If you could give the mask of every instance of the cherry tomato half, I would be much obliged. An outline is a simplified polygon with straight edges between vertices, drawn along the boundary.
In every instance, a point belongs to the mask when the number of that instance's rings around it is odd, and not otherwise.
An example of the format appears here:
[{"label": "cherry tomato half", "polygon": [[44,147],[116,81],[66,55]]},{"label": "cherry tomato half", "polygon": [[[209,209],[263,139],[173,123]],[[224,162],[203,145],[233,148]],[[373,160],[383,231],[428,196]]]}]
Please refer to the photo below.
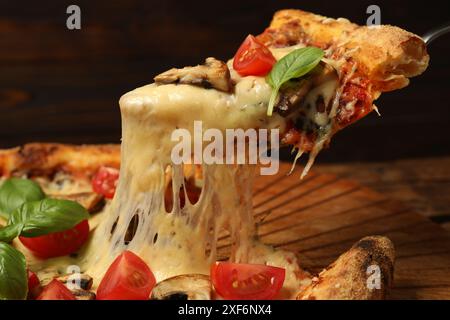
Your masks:
[{"label": "cherry tomato half", "polygon": [[214,286],[218,294],[225,299],[254,300],[269,300],[274,298],[279,292],[283,285],[285,277],[285,269],[271,266],[251,264],[243,264],[224,262],[216,262],[211,269],[211,278]]},{"label": "cherry tomato half", "polygon": [[20,236],[19,238],[23,245],[31,251],[37,256],[41,258],[47,258],[68,255],[77,251],[87,240],[89,233],[89,225],[87,220],[83,220],[83,221],[71,229],[65,231],[53,233],[47,235],[35,237],[26,237]]},{"label": "cherry tomato half", "polygon": [[249,35],[244,41],[239,48],[234,57],[233,68],[242,76],[247,76],[251,75],[258,76],[263,76],[270,72],[273,66],[276,62],[275,58],[270,51],[265,45],[261,43],[253,36]]},{"label": "cherry tomato half", "polygon": [[75,296],[74,296],[66,286],[54,278],[50,283],[46,286],[38,297],[37,300],[76,300]]},{"label": "cherry tomato half", "polygon": [[92,185],[94,192],[103,195],[105,198],[112,199],[114,196],[119,176],[119,170],[115,168],[107,167],[101,167],[95,175],[92,180]]},{"label": "cherry tomato half", "polygon": [[150,294],[156,282],[155,278],[151,270],[143,260],[135,254],[130,251],[125,251],[116,258],[107,271],[100,284],[97,291],[97,300],[145,300],[149,299]]},{"label": "cherry tomato half", "polygon": [[41,290],[40,280],[39,279],[35,273],[29,270],[27,270],[28,276],[28,296],[31,300],[32,299],[38,296]]}]

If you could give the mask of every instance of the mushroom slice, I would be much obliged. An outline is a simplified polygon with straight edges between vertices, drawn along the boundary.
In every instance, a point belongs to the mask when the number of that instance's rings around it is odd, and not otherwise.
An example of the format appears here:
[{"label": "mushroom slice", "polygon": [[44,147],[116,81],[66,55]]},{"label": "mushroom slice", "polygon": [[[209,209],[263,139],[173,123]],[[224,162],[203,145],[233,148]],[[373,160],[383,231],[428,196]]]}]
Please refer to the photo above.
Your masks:
[{"label": "mushroom slice", "polygon": [[[310,75],[303,79],[294,79],[284,84],[280,90],[279,97],[275,106],[275,110],[282,116],[285,117],[297,111],[301,111],[301,109],[305,109],[305,101],[309,93],[313,95],[320,85],[324,88],[324,84],[333,82],[337,84],[339,81],[339,77],[335,69],[327,63],[321,61],[314,71]],[[321,106],[316,106],[317,112],[322,113],[326,111],[325,105]]]},{"label": "mushroom slice", "polygon": [[212,288],[210,278],[209,276],[201,274],[187,274],[185,275],[181,275],[169,278],[158,283],[154,288],[152,292],[152,299],[161,300],[211,300],[211,296]]},{"label": "mushroom slice", "polygon": [[71,290],[72,294],[75,296],[76,300],[94,300],[96,299],[96,295],[94,292],[86,290],[80,289],[73,289],[75,290]]},{"label": "mushroom slice", "polygon": [[[68,275],[61,276],[55,279],[61,282],[70,290],[77,300],[96,300],[96,294],[89,290],[92,286],[93,282],[93,278],[86,274],[66,274]],[[79,275],[79,285],[75,285],[73,276],[78,277]]]},{"label": "mushroom slice", "polygon": [[311,81],[303,80],[297,81],[293,80],[286,84],[284,86],[280,91],[279,98],[275,106],[276,110],[281,116],[285,117],[297,110],[303,102],[307,94],[310,90],[312,86]]},{"label": "mushroom slice", "polygon": [[206,59],[204,64],[191,67],[187,67],[180,69],[174,68],[160,74],[153,79],[158,84],[170,84],[172,83],[189,84],[206,88],[213,88],[221,91],[228,92],[232,91],[232,86],[230,72],[225,62],[216,59],[212,57]]},{"label": "mushroom slice", "polygon": [[79,278],[80,279],[75,279],[81,281],[79,283],[79,289],[88,290],[92,287],[93,282],[93,278],[86,274],[66,274],[68,275],[61,276],[56,279],[61,282],[67,286],[68,283],[74,282],[75,278],[79,276]]}]

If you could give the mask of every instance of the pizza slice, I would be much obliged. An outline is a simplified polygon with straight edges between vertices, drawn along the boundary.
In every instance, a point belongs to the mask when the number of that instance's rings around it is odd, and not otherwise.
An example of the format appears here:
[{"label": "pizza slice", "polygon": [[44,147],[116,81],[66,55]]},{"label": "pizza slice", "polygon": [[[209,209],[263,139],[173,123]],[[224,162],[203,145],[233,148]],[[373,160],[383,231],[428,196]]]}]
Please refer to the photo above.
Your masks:
[{"label": "pizza slice", "polygon": [[[298,10],[283,10],[276,13],[270,26],[257,39],[266,45],[273,47],[283,47],[301,44],[322,48],[326,51],[324,62],[336,71],[335,77],[334,92],[328,96],[325,88],[319,89],[321,94],[305,97],[307,107],[313,109],[308,112],[300,111],[292,117],[290,128],[283,138],[285,143],[295,145],[302,151],[310,151],[315,156],[336,132],[351,124],[377,109],[374,102],[382,93],[403,88],[409,84],[409,78],[419,75],[427,68],[429,60],[425,44],[420,37],[394,26],[358,26],[343,18],[333,19]],[[287,91],[287,98],[282,96],[278,105],[278,111],[284,113],[304,108],[305,102],[297,99],[292,104]],[[324,75],[311,75],[310,92],[327,85],[320,79]],[[319,78],[319,83],[314,83],[314,78]],[[325,117],[319,116],[325,112]]]},{"label": "pizza slice", "polygon": [[[402,88],[408,84],[408,78],[418,75],[426,69],[429,60],[424,43],[418,36],[392,26],[365,27],[355,25],[344,19],[331,19],[297,10],[284,10],[277,13],[269,28],[257,37],[248,37],[232,60],[225,62],[208,57],[203,65],[169,70],[155,77],[155,82],[127,93],[120,100],[122,119],[122,137],[119,180],[110,184],[119,175],[108,171],[97,172],[100,164],[117,167],[117,151],[111,151],[110,147],[77,147],[57,146],[53,152],[39,154],[39,147],[23,158],[19,148],[0,158],[0,171],[7,176],[26,167],[27,177],[37,180],[52,197],[63,196],[54,179],[69,172],[78,187],[68,186],[68,190],[113,196],[91,227],[89,239],[70,261],[59,258],[37,263],[41,275],[50,279],[66,265],[75,263],[91,278],[90,287],[97,292],[97,299],[147,299],[154,286],[154,298],[175,298],[216,297],[240,299],[359,299],[384,298],[392,281],[394,250],[391,241],[382,237],[368,237],[359,242],[316,278],[301,268],[295,253],[275,249],[258,241],[252,210],[252,182],[255,166],[248,163],[223,163],[223,153],[212,162],[198,161],[197,147],[188,142],[186,149],[192,150],[179,163],[173,156],[178,144],[174,131],[191,137],[210,129],[211,134],[225,134],[231,129],[244,131],[254,129],[279,132],[281,143],[297,149],[297,157],[308,152],[310,157],[302,175],[307,173],[318,153],[327,146],[335,133],[376,109],[373,102],[384,92]],[[382,272],[379,289],[373,290],[367,283],[367,266],[377,265]],[[44,297],[52,297],[53,290],[69,296],[52,280]],[[139,273],[139,291],[128,281],[127,272]],[[228,261],[217,261],[222,247],[227,249]],[[195,292],[181,294],[176,288],[197,288]],[[203,140],[199,150],[209,145]]]},{"label": "pizza slice", "polygon": [[[276,13],[271,25],[257,38],[268,46],[283,47],[300,43],[322,48],[326,53],[324,61],[335,70],[337,74],[335,95],[331,98],[322,93],[322,98],[318,95],[315,101],[310,101],[310,105],[313,111],[306,114],[295,115],[292,120],[291,127],[284,136],[284,143],[296,145],[301,151],[310,151],[313,159],[322,148],[330,142],[330,138],[338,131],[360,119],[372,111],[377,111],[374,101],[384,92],[400,89],[408,85],[410,77],[418,76],[427,68],[429,60],[425,44],[420,37],[394,26],[358,26],[343,18],[333,19],[298,10],[284,10]],[[283,104],[284,98],[278,108],[284,112],[297,108],[288,104]],[[317,114],[326,113],[325,121]],[[323,85],[319,82],[315,87]],[[328,126],[324,131],[324,123]]]}]

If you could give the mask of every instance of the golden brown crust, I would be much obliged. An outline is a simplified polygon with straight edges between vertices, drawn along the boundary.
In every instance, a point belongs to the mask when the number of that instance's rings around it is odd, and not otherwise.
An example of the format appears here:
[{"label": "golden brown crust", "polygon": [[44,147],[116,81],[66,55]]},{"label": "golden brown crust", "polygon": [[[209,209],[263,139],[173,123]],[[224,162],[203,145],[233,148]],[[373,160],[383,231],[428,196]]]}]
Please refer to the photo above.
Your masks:
[{"label": "golden brown crust", "polygon": [[120,164],[120,146],[111,144],[109,145],[72,145],[53,143],[31,143],[23,146],[4,150],[0,150],[0,177],[3,176],[7,177],[15,175],[40,176],[52,176],[57,172],[63,172],[73,176],[80,176],[89,177],[97,171],[100,166],[109,166],[119,168]]},{"label": "golden brown crust", "polygon": [[333,263],[326,269],[319,274],[308,287],[298,294],[297,299],[304,300],[339,300],[343,299],[364,300],[372,300],[385,299],[393,280],[393,272],[395,255],[395,251],[392,243],[388,238],[380,236],[366,237],[357,242],[352,248],[343,254]]},{"label": "golden brown crust", "polygon": [[387,25],[377,26],[359,26],[350,22],[346,19],[332,19],[299,10],[281,10],[276,13],[269,27],[259,38],[267,44],[275,46],[283,46],[303,43],[327,49],[331,48],[335,55],[347,57],[357,62],[359,70],[372,81],[375,90],[381,92],[394,90],[406,86],[409,82],[408,78],[421,74],[427,68],[429,60],[425,44],[421,38],[416,35],[396,27]]}]

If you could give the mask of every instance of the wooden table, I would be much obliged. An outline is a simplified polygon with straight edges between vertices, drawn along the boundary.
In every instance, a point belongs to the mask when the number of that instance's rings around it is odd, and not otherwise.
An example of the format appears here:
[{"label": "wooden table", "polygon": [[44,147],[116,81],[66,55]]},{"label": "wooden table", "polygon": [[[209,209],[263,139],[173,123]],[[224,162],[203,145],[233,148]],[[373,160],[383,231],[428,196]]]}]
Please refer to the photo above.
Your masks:
[{"label": "wooden table", "polygon": [[[254,206],[256,219],[259,223],[258,231],[262,240],[277,247],[285,248],[297,252],[303,267],[314,272],[318,272],[328,265],[360,238],[370,235],[384,235],[392,240],[396,249],[396,258],[394,284],[390,297],[394,299],[450,299],[450,233],[429,219],[444,221],[448,216],[450,169],[450,157],[440,159],[410,160],[388,163],[329,165],[318,165],[304,181],[299,180],[300,172],[298,168],[291,177],[285,175],[289,168],[289,164],[283,164],[279,176],[260,176],[255,182]],[[448,227],[448,223],[444,223],[443,227]]]},{"label": "wooden table", "polygon": [[428,217],[433,221],[440,224],[444,228],[450,231],[450,157],[441,157],[437,158],[431,158],[369,163],[355,163],[324,165],[316,165],[315,170],[322,173],[331,173],[354,180],[383,194],[388,196],[392,199],[400,201],[418,213]]}]

